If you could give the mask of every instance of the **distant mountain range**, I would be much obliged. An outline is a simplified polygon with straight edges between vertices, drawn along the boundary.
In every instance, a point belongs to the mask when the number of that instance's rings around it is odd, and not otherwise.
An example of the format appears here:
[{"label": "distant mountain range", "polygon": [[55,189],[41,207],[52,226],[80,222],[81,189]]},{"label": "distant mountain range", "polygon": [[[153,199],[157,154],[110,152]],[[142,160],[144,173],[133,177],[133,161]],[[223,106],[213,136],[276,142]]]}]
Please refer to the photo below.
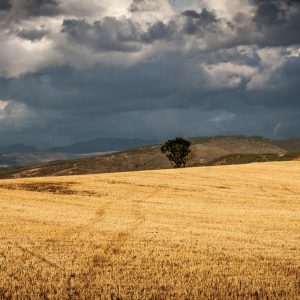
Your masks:
[{"label": "distant mountain range", "polygon": [[148,140],[136,138],[127,139],[123,138],[99,138],[91,140],[72,144],[67,146],[55,147],[42,150],[32,146],[25,145],[21,143],[4,146],[0,146],[0,154],[23,153],[63,153],[80,154],[93,153],[104,152],[121,151],[121,150],[133,148],[149,144],[154,144],[158,142],[157,140]]},{"label": "distant mountain range", "polygon": [[[43,163],[51,161],[62,160],[78,159],[83,157],[82,155],[78,155],[65,153],[22,153],[14,153],[16,152],[12,153],[0,154],[0,168],[18,167],[23,166],[29,166],[31,165]],[[85,156],[89,156],[88,154]]]},{"label": "distant mountain range", "polygon": [[56,152],[78,154],[105,152],[119,151],[151,144],[155,144],[159,141],[150,140],[146,140],[137,138],[128,139],[118,138],[99,138],[93,140],[82,142],[76,143],[68,146],[51,148],[47,149],[46,152],[52,152],[50,153]]},{"label": "distant mountain range", "polygon": [[[293,160],[300,156],[300,148],[300,138],[296,139],[282,140],[272,140],[261,137],[233,136],[220,136],[216,137],[194,137],[188,138],[192,143],[192,156],[188,163],[188,167],[245,163],[270,161]],[[170,163],[166,157],[160,153],[160,144],[153,144],[122,151],[79,159],[54,161],[35,165],[31,167],[21,168],[2,175],[2,178],[13,178],[43,176],[57,176],[70,175],[91,174],[111,172],[147,170],[171,168]]]},{"label": "distant mountain range", "polygon": [[99,138],[92,140],[73,144],[66,146],[50,148],[42,150],[32,146],[26,145],[21,143],[4,146],[0,146],[0,167],[25,166],[41,163],[57,160],[63,160],[76,159],[94,154],[102,154],[109,153],[142,146],[157,143],[157,141],[134,138],[130,139],[116,138]]}]

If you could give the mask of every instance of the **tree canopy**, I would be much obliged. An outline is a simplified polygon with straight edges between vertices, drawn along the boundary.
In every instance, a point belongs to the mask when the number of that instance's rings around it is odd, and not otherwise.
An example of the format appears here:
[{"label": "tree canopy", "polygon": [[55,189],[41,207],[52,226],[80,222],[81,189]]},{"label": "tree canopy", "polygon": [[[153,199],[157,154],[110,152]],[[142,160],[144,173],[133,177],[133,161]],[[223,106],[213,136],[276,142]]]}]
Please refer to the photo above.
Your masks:
[{"label": "tree canopy", "polygon": [[189,157],[189,155],[191,152],[190,148],[191,144],[191,142],[181,137],[176,137],[175,139],[169,140],[164,143],[161,147],[160,149],[162,154],[166,154],[167,157],[175,168],[178,168],[185,167]]}]

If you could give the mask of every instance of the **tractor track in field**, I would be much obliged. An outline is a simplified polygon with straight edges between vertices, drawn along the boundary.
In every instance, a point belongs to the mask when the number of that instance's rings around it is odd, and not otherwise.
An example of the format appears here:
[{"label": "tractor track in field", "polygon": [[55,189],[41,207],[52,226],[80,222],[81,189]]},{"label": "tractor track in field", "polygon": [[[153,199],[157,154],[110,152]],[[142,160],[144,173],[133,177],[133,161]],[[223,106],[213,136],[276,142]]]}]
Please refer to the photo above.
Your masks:
[{"label": "tractor track in field", "polygon": [[[32,251],[34,250],[29,249],[29,247],[23,246],[16,241],[15,240],[11,240],[15,248],[20,249],[23,253],[25,256],[26,254],[30,257],[28,258],[34,258],[46,264],[51,267],[58,269],[60,269],[60,266],[50,260],[43,255],[39,254],[36,250]],[[29,238],[28,240],[30,241]]]},{"label": "tractor track in field", "polygon": [[[101,252],[103,252],[99,255],[96,255],[93,259],[93,265],[96,267],[103,267],[109,264],[112,258],[120,254],[126,243],[132,236],[135,231],[145,222],[145,217],[142,211],[141,206],[133,202],[130,210],[130,214],[134,220],[128,224],[124,226],[125,228],[113,234],[112,237]],[[110,209],[114,209],[114,206],[111,206]]]},{"label": "tractor track in field", "polygon": [[[110,266],[115,258],[122,254],[124,250],[126,243],[132,238],[134,234],[146,220],[145,213],[141,204],[143,203],[132,200],[131,203],[130,210],[126,212],[126,215],[131,215],[133,220],[128,223],[124,223],[125,227],[113,234],[111,238],[107,243],[105,247],[98,254],[93,257],[92,262],[92,266],[94,277],[98,270]],[[119,199],[117,202],[112,204],[109,208],[109,210],[116,214],[115,218],[122,219],[122,211],[120,211]],[[154,189],[155,190],[150,192],[142,201],[146,201],[156,196],[160,189]],[[132,191],[123,196],[132,196]],[[105,211],[102,217],[109,211]]]}]

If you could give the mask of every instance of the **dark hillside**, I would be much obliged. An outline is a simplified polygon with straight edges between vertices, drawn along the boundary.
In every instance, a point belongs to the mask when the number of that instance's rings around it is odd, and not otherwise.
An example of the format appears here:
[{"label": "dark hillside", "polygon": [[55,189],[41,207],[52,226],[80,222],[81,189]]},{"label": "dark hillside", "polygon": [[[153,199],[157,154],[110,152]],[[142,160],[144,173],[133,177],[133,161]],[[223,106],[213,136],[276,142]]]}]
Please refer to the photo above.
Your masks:
[{"label": "dark hillside", "polygon": [[289,138],[291,139],[281,140],[272,140],[271,142],[278,147],[282,148],[286,150],[291,151],[300,150],[300,138]]}]

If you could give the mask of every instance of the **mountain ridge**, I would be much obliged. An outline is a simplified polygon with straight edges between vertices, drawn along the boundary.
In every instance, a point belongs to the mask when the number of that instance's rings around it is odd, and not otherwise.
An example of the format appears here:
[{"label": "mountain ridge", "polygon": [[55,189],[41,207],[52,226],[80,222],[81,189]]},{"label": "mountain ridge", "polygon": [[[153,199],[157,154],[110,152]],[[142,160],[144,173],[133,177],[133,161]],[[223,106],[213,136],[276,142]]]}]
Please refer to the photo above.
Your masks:
[{"label": "mountain ridge", "polygon": [[138,138],[115,138],[109,137],[107,138],[99,138],[91,140],[76,143],[66,146],[54,147],[46,149],[46,151],[51,153],[55,152],[70,153],[75,154],[94,153],[98,152],[119,151],[130,148],[139,147],[148,144],[157,143],[157,140],[149,140]]}]

